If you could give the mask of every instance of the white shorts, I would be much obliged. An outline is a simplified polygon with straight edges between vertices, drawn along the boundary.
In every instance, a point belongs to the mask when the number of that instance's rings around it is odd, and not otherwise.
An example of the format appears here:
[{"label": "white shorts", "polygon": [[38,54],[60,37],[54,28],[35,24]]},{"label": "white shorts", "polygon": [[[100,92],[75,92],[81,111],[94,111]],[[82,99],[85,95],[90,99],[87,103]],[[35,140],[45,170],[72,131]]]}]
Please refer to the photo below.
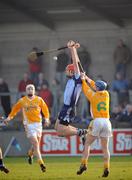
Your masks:
[{"label": "white shorts", "polygon": [[24,125],[26,134],[28,138],[31,137],[41,137],[42,133],[42,123],[31,123],[33,124],[28,124]]},{"label": "white shorts", "polygon": [[88,134],[93,135],[91,136],[102,137],[110,137],[112,136],[112,132],[111,123],[109,119],[105,118],[97,118],[93,120],[92,120],[88,128]]}]

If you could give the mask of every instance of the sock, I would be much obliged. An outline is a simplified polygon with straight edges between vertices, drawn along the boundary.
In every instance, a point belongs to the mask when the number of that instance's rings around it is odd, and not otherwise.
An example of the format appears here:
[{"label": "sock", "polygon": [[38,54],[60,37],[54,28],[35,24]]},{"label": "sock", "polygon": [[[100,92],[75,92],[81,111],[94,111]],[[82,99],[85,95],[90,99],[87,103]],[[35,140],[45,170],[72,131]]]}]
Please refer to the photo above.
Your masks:
[{"label": "sock", "polygon": [[85,129],[79,129],[78,127],[77,131],[77,135],[80,136],[87,134],[87,130]]},{"label": "sock", "polygon": [[109,169],[109,164],[110,163],[106,162],[104,164],[104,169]]},{"label": "sock", "polygon": [[81,162],[82,165],[86,165],[87,167],[87,159],[83,159],[82,157]]},{"label": "sock", "polygon": [[3,159],[0,159],[0,166],[3,166]]},{"label": "sock", "polygon": [[44,164],[44,161],[42,159],[38,159],[38,161],[39,165]]},{"label": "sock", "polygon": [[82,132],[83,130],[78,128],[77,130],[77,134],[78,136],[82,136]]},{"label": "sock", "polygon": [[31,150],[29,150],[28,153],[29,156],[33,156],[33,151]]}]

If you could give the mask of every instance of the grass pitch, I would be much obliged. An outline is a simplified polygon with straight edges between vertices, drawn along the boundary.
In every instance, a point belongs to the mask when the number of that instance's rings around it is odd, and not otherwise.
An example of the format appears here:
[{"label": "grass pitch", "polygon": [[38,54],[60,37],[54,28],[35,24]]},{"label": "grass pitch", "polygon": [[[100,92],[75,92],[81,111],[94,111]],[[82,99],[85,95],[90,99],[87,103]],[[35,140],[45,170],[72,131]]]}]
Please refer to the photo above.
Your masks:
[{"label": "grass pitch", "polygon": [[[102,158],[100,157],[90,157],[89,162],[88,169],[85,173],[80,176],[77,176],[76,173],[80,165],[80,157],[46,157],[45,160],[46,165],[47,169],[46,173],[42,173],[36,161],[34,161],[33,165],[29,165],[25,157],[20,157],[16,158],[5,158],[4,161],[6,165],[10,170],[10,174],[5,174],[2,172],[0,172],[0,180],[89,180],[94,180],[105,179],[101,177],[103,172],[103,165]],[[132,180],[132,156],[128,156],[130,157],[112,157],[111,160],[111,171],[109,177],[105,178],[108,180]]]}]

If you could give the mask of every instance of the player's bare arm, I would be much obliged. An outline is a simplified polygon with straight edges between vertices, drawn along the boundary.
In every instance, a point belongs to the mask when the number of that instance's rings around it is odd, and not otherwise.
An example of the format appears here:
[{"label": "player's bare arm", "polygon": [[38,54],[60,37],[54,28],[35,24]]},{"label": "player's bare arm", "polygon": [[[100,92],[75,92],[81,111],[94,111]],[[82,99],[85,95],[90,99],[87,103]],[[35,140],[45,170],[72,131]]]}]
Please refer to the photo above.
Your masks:
[{"label": "player's bare arm", "polygon": [[80,74],[80,70],[78,64],[79,60],[80,61],[77,53],[77,49],[78,47],[79,49],[80,45],[79,43],[75,43],[74,41],[70,40],[67,44],[67,45],[71,52],[72,60],[74,65],[75,71],[75,73]]}]

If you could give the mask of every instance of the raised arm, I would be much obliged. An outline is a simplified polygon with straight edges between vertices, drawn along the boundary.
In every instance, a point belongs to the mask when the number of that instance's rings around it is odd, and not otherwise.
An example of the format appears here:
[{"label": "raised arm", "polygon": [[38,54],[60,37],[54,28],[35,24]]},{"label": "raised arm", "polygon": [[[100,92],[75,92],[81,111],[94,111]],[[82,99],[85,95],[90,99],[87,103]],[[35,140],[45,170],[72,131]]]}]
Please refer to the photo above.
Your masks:
[{"label": "raised arm", "polygon": [[86,75],[85,74],[85,79],[89,86],[94,90],[95,90],[95,82]]},{"label": "raised arm", "polygon": [[[94,89],[90,87],[92,86],[90,85],[86,82],[86,77],[85,73],[81,73],[82,84],[82,88],[83,92],[88,99],[91,100],[93,96],[95,93]],[[91,79],[91,81],[92,81],[92,80]]]},{"label": "raised arm", "polygon": [[75,73],[80,74],[80,71],[78,63],[80,61],[78,56],[77,49],[78,47],[79,49],[80,45],[79,43],[75,43],[74,41],[70,40],[67,44],[67,45],[71,52],[71,55],[73,63],[75,69]]}]

